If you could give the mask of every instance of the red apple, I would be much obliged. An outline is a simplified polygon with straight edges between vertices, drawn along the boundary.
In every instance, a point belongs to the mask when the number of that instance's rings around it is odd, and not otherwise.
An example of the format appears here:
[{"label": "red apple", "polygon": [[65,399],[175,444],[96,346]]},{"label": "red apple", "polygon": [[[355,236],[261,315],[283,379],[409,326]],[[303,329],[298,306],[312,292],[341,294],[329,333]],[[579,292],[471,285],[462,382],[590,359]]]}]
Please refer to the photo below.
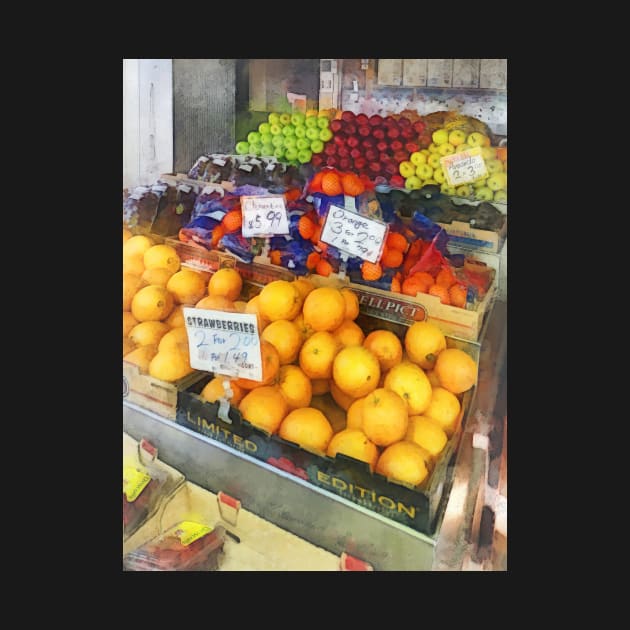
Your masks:
[{"label": "red apple", "polygon": [[323,163],[323,159],[321,155],[322,154],[313,154],[311,159],[311,163],[315,168],[319,167]]},{"label": "red apple", "polygon": [[404,161],[408,160],[409,156],[408,152],[404,150],[396,150],[394,154],[394,160],[399,163],[403,161]]},{"label": "red apple", "polygon": [[407,142],[404,146],[405,150],[407,150],[410,154],[416,152],[420,151],[419,145],[414,142]]},{"label": "red apple", "polygon": [[402,116],[398,119],[398,123],[401,128],[407,128],[411,126],[411,121],[407,118],[403,116]]},{"label": "red apple", "polygon": [[398,170],[399,170],[398,164],[390,162],[386,164],[385,165],[384,169],[387,175],[390,176],[398,174]]},{"label": "red apple", "polygon": [[389,115],[384,119],[383,124],[388,128],[389,128],[393,126],[398,126],[397,120],[391,115]]},{"label": "red apple", "polygon": [[374,127],[378,126],[382,124],[383,120],[381,116],[377,114],[373,114],[375,115],[370,116],[368,121],[370,126]]},{"label": "red apple", "polygon": [[372,136],[377,140],[383,140],[385,137],[385,129],[382,127],[375,127],[372,132]]},{"label": "red apple", "polygon": [[371,138],[364,138],[366,139],[362,140],[361,145],[364,148],[373,148],[375,145],[375,140]]},{"label": "red apple", "polygon": [[367,125],[369,120],[367,115],[363,113],[361,113],[356,115],[356,123],[359,125]]},{"label": "red apple", "polygon": [[338,146],[337,149],[337,155],[342,158],[348,158],[350,155],[350,149],[347,148],[349,147],[343,146]]},{"label": "red apple", "polygon": [[355,120],[355,114],[352,112],[347,110],[342,112],[341,119],[345,122],[350,123]]},{"label": "red apple", "polygon": [[381,171],[381,164],[378,162],[370,162],[368,166],[369,170],[372,174],[379,174]]},{"label": "red apple", "polygon": [[390,179],[390,185],[393,187],[400,188],[404,188],[405,182],[404,178],[400,175],[393,175]]},{"label": "red apple", "polygon": [[333,143],[328,143],[325,147],[324,152],[327,156],[331,156],[335,155],[337,151],[337,146]]},{"label": "red apple", "polygon": [[367,161],[365,157],[361,156],[354,158],[354,165],[355,169],[359,171],[365,168],[367,164]]},{"label": "red apple", "polygon": [[357,132],[357,128],[355,124],[346,122],[343,126],[343,130],[348,136],[355,135]]},{"label": "red apple", "polygon": [[347,137],[343,132],[339,132],[333,137],[333,141],[336,145],[341,146],[345,145],[345,144]]},{"label": "red apple", "polygon": [[417,138],[416,142],[421,149],[429,147],[432,142],[432,139],[431,134],[422,134]]},{"label": "red apple", "polygon": [[393,140],[390,144],[390,148],[395,152],[400,150],[404,147],[403,143],[399,140]]},{"label": "red apple", "polygon": [[362,151],[359,149],[355,147],[350,151],[350,156],[355,160],[360,157],[362,156]]},{"label": "red apple", "polygon": [[379,152],[383,152],[388,150],[389,149],[389,145],[386,141],[381,141],[376,144],[376,148]]},{"label": "red apple", "polygon": [[326,160],[326,165],[332,167],[333,167],[337,166],[338,162],[338,159],[334,156],[328,156]]},{"label": "red apple", "polygon": [[404,127],[406,128],[401,128],[401,130],[400,134],[404,139],[409,140],[410,140],[416,137],[416,132],[410,127]]},{"label": "red apple", "polygon": [[349,158],[345,157],[344,157],[339,160],[338,164],[338,168],[341,170],[346,171],[350,169],[351,163]]},{"label": "red apple", "polygon": [[395,139],[399,137],[400,133],[398,126],[395,126],[391,125],[387,131],[386,134],[390,139]]},{"label": "red apple", "polygon": [[391,161],[391,159],[392,159],[390,155],[384,152],[381,152],[379,155],[379,161],[383,163],[387,163]]},{"label": "red apple", "polygon": [[414,130],[418,134],[423,134],[424,131],[426,127],[426,125],[422,120],[418,120],[412,124],[412,126]]},{"label": "red apple", "polygon": [[334,119],[329,123],[329,127],[332,132],[336,133],[342,130],[343,125],[342,121],[338,119]]},{"label": "red apple", "polygon": [[349,147],[353,148],[358,146],[360,142],[358,138],[354,136],[351,136],[347,138],[346,143]]},{"label": "red apple", "polygon": [[358,127],[358,133],[363,137],[368,137],[371,133],[371,128],[367,125],[363,125]]},{"label": "red apple", "polygon": [[376,161],[378,158],[378,153],[373,149],[371,148],[366,150],[364,154],[366,159],[370,162]]}]

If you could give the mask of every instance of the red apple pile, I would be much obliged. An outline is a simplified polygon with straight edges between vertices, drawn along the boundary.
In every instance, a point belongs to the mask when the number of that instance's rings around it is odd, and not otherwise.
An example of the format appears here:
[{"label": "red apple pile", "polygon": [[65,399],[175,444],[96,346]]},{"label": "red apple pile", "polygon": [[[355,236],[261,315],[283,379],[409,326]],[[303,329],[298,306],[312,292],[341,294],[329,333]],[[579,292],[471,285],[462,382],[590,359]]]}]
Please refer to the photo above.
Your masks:
[{"label": "red apple pile", "polygon": [[404,116],[395,117],[391,116],[383,117],[377,114],[371,116],[361,113],[356,115],[350,111],[344,111],[339,119],[332,120],[328,125],[334,136],[325,144],[323,152],[312,156],[311,164],[316,168],[328,166],[344,171],[353,171],[360,175],[364,175],[377,184],[389,183],[393,187],[404,187],[404,180],[399,173],[399,163],[407,160],[412,153],[429,146],[431,139],[425,132],[426,124],[421,120],[412,121]]}]

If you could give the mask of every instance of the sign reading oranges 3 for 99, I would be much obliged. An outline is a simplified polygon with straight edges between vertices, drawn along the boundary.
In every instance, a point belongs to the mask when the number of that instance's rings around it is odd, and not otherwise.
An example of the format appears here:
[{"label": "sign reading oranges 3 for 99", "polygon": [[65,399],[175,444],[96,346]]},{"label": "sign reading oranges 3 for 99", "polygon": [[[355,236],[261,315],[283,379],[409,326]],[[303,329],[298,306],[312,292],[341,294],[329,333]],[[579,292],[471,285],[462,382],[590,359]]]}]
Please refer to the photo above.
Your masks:
[{"label": "sign reading oranges 3 for 99", "polygon": [[449,186],[457,186],[473,182],[488,176],[486,166],[482,156],[480,147],[475,147],[471,149],[442,157],[440,160],[446,180]]}]

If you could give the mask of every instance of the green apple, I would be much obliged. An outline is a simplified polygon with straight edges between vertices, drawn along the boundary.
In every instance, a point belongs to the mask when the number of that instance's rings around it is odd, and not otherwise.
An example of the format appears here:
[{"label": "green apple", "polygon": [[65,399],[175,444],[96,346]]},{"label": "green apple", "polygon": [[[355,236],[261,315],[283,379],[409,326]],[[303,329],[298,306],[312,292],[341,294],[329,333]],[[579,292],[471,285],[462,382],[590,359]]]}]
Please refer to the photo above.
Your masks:
[{"label": "green apple", "polygon": [[470,197],[472,194],[472,189],[469,185],[465,184],[467,185],[461,185],[457,187],[456,188],[456,195],[463,197]]},{"label": "green apple", "polygon": [[290,148],[296,148],[297,142],[297,138],[294,137],[296,136],[285,136],[284,139],[284,145],[285,149]]},{"label": "green apple", "polygon": [[259,125],[258,130],[262,135],[271,133],[270,130],[271,125],[267,122],[264,122]]},{"label": "green apple", "polygon": [[484,187],[487,185],[487,177],[485,177],[472,182],[472,186],[476,189]]},{"label": "green apple", "polygon": [[456,188],[452,186],[450,186],[445,183],[443,184],[442,184],[440,189],[443,194],[451,195],[452,196],[456,195]]},{"label": "green apple", "polygon": [[486,161],[485,160],[486,169],[490,174],[501,173],[503,172],[503,165],[501,161],[497,159],[491,159]]},{"label": "green apple", "polygon": [[298,152],[297,148],[293,147],[286,148],[284,158],[289,161],[296,160],[297,158]]},{"label": "green apple", "polygon": [[284,126],[290,124],[291,120],[291,115],[287,113],[281,113],[279,117],[279,123]]},{"label": "green apple", "polygon": [[282,128],[282,127],[279,123],[275,123],[270,125],[270,133],[273,135],[277,135],[281,134]]},{"label": "green apple", "polygon": [[284,147],[280,146],[274,149],[273,154],[276,158],[280,159],[284,158],[285,152]]},{"label": "green apple", "polygon": [[320,128],[319,137],[321,141],[326,142],[332,139],[333,135],[333,133],[328,127]]},{"label": "green apple", "polygon": [[466,143],[471,147],[475,147],[479,146],[480,147],[486,145],[487,140],[489,144],[489,138],[483,134],[479,132],[473,132],[467,136]]},{"label": "green apple", "polygon": [[440,167],[441,166],[441,162],[440,161],[442,156],[438,153],[431,153],[428,158],[427,163],[431,168],[436,169]]},{"label": "green apple", "polygon": [[427,162],[427,155],[426,155],[420,151],[411,153],[410,158],[409,158],[413,165],[418,166],[421,164],[426,164]]},{"label": "green apple", "polygon": [[239,141],[236,145],[235,149],[237,154],[242,155],[247,154],[249,151],[249,143],[244,141]]},{"label": "green apple", "polygon": [[321,153],[324,149],[324,144],[319,138],[315,138],[317,139],[312,140],[310,146],[312,153]]},{"label": "green apple", "polygon": [[272,125],[278,125],[280,122],[280,115],[277,113],[273,112],[268,115],[268,122]]},{"label": "green apple", "polygon": [[305,114],[301,112],[294,112],[291,116],[291,123],[295,126],[304,125],[305,121]]},{"label": "green apple", "polygon": [[247,141],[251,144],[260,144],[261,142],[261,135],[259,132],[253,131],[249,133],[248,132]]},{"label": "green apple", "polygon": [[285,137],[281,134],[277,135],[273,135],[272,138],[272,145],[277,148],[280,147],[284,147],[285,141]]},{"label": "green apple", "polygon": [[417,177],[424,180],[428,179],[433,177],[434,168],[427,164],[422,164],[417,166],[415,172]]},{"label": "green apple", "polygon": [[320,129],[324,129],[328,128],[329,124],[329,120],[327,116],[326,115],[322,115],[317,117],[317,124]]},{"label": "green apple", "polygon": [[400,175],[404,178],[408,178],[416,173],[416,166],[410,161],[402,161],[399,165],[399,171]]},{"label": "green apple", "polygon": [[499,190],[494,193],[494,201],[498,202],[507,203],[507,192],[502,190]]},{"label": "green apple", "polygon": [[487,178],[487,186],[491,191],[495,192],[501,190],[505,190],[507,187],[507,176],[503,172],[498,172],[491,175]]},{"label": "green apple", "polygon": [[455,129],[449,133],[448,142],[455,147],[465,143],[467,135],[464,131],[459,129]]},{"label": "green apple", "polygon": [[419,189],[422,187],[422,183],[421,179],[414,175],[410,177],[408,177],[405,181],[405,188],[412,190]]},{"label": "green apple", "polygon": [[309,163],[312,157],[312,152],[307,148],[300,150],[297,155],[297,158],[300,163],[304,164]]},{"label": "green apple", "polygon": [[439,184],[445,183],[446,180],[444,172],[442,168],[443,167],[439,167],[434,170],[433,177]]},{"label": "green apple", "polygon": [[459,145],[456,148],[455,152],[458,153],[464,151],[465,151],[471,148],[467,143],[463,143]]},{"label": "green apple", "polygon": [[304,125],[308,128],[319,128],[318,125],[317,120],[317,116],[308,116],[305,118]]},{"label": "green apple", "polygon": [[475,189],[474,194],[475,198],[482,201],[492,201],[494,196],[493,191],[489,187],[486,186]]},{"label": "green apple", "polygon": [[258,156],[262,155],[262,145],[259,143],[250,143],[249,150],[249,154],[253,155]]},{"label": "green apple", "polygon": [[270,133],[261,133],[261,136],[260,143],[264,145],[265,144],[270,144],[272,141],[273,135]]},{"label": "green apple", "polygon": [[448,142],[449,138],[449,132],[445,129],[438,129],[432,133],[432,140],[434,144],[438,146],[446,142]]},{"label": "green apple", "polygon": [[496,147],[487,146],[483,146],[481,149],[481,154],[483,159],[486,161],[493,159],[496,159]]},{"label": "green apple", "polygon": [[432,153],[436,153],[438,152],[438,148],[436,144],[435,143],[431,143],[428,148],[429,152]]},{"label": "green apple", "polygon": [[314,127],[306,127],[306,129],[305,134],[308,139],[312,141],[313,140],[319,139],[319,135],[320,131],[318,127],[316,126]]},{"label": "green apple", "polygon": [[295,135],[295,127],[291,124],[286,124],[282,129],[282,134],[286,137]]},{"label": "green apple", "polygon": [[296,145],[298,151],[301,151],[306,149],[310,149],[310,142],[307,138],[303,137],[297,138]]},{"label": "green apple", "polygon": [[262,146],[261,155],[265,156],[269,156],[273,155],[274,151],[274,147],[272,143],[264,143]]},{"label": "green apple", "polygon": [[445,143],[440,144],[438,148],[438,153],[442,156],[451,155],[451,154],[455,153],[455,147],[451,144],[449,142],[445,142]]},{"label": "green apple", "polygon": [[306,135],[306,127],[302,125],[296,125],[294,129],[295,136],[298,138],[304,138]]}]

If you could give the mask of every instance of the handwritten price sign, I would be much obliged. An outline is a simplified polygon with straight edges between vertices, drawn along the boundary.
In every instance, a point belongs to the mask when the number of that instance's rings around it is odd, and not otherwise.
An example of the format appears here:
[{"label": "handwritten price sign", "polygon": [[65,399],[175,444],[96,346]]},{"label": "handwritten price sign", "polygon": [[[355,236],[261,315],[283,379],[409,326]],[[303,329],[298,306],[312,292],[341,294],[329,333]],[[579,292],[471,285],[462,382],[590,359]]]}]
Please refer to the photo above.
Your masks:
[{"label": "handwritten price sign", "polygon": [[184,306],[183,310],[189,345],[190,363],[193,368],[230,376],[236,376],[259,381],[262,379],[262,370],[260,346],[256,314],[233,313],[208,309],[201,309]]},{"label": "handwritten price sign", "polygon": [[243,219],[242,228],[242,236],[247,237],[289,234],[289,228],[285,201],[282,195],[275,196],[241,196],[241,207]]},{"label": "handwritten price sign", "polygon": [[328,211],[327,217],[321,233],[321,240],[351,255],[356,256],[373,263],[379,259],[388,228],[386,224],[364,216],[350,210],[331,205]]},{"label": "handwritten price sign", "polygon": [[482,178],[487,177],[488,173],[482,156],[480,147],[476,147],[471,149],[442,157],[440,160],[447,182],[449,186],[457,186],[473,182]]}]

